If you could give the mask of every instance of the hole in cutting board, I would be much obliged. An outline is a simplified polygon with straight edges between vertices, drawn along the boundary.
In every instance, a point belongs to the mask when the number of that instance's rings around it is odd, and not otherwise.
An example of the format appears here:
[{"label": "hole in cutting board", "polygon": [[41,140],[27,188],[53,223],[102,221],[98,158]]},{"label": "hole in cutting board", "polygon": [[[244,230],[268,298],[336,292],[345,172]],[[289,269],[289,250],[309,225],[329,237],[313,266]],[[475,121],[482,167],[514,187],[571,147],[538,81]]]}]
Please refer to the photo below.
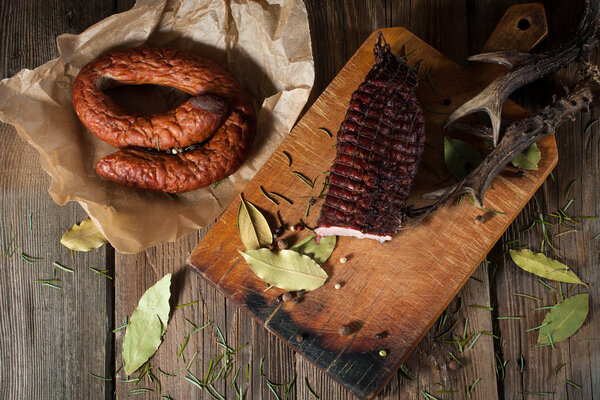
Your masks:
[{"label": "hole in cutting board", "polygon": [[530,28],[531,26],[531,22],[526,18],[521,18],[518,22],[517,27],[522,31],[524,31]]}]

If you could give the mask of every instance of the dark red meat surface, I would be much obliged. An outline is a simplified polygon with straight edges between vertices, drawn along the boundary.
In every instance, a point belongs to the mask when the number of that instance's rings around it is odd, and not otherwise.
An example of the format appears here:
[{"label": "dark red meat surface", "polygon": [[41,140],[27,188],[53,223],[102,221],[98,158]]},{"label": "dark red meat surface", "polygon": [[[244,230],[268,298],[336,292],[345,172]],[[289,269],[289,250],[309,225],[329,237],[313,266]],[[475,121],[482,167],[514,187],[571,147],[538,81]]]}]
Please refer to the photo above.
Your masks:
[{"label": "dark red meat surface", "polygon": [[315,233],[320,236],[341,235],[372,238],[382,242],[389,239],[399,229],[403,216],[403,210],[419,165],[425,141],[424,118],[416,96],[417,73],[396,57],[380,35],[375,51],[376,63],[366,76],[365,80],[352,95],[349,108],[337,134],[337,153],[329,178],[330,185],[319,217]]}]

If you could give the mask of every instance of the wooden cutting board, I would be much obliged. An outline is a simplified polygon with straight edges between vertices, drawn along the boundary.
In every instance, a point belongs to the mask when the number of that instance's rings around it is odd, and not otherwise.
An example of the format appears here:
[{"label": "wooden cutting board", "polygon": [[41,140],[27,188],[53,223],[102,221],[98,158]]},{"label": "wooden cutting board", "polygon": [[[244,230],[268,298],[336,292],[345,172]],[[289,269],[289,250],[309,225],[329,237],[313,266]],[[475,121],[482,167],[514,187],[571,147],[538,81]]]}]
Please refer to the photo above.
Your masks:
[{"label": "wooden cutting board", "polygon": [[[235,225],[240,199],[233,201],[208,234],[189,257],[189,265],[272,332],[348,388],[360,398],[371,398],[381,389],[440,315],[557,163],[557,152],[554,137],[546,137],[538,145],[543,156],[537,171],[528,171],[519,179],[515,169],[507,168],[494,182],[486,197],[486,207],[504,213],[500,216],[484,212],[465,200],[459,206],[454,203],[436,211],[418,226],[405,228],[390,241],[381,245],[375,241],[341,237],[332,255],[322,268],[330,275],[324,286],[308,294],[299,302],[278,303],[275,299],[283,292],[276,288],[265,291],[266,284],[253,273],[237,251],[243,248]],[[282,144],[245,189],[243,197],[261,209],[274,229],[278,210],[286,224],[296,224],[302,219],[309,226],[315,226],[322,200],[318,200],[305,215],[310,196],[317,197],[321,191],[325,175],[335,157],[335,136],[331,138],[317,128],[323,127],[335,134],[346,112],[351,94],[358,86],[374,63],[373,47],[380,31],[397,55],[405,45],[409,65],[414,65],[421,60],[418,96],[425,113],[427,141],[424,157],[409,204],[420,204],[419,195],[449,182],[443,164],[443,122],[448,114],[488,84],[504,68],[492,65],[477,65],[469,70],[464,70],[404,28],[387,28],[373,32],[294,128]],[[540,41],[547,33],[543,6],[537,4],[510,7],[486,45],[485,51],[507,48],[527,51]],[[508,101],[504,108],[504,118],[515,119],[527,116],[526,110]],[[292,206],[280,200],[277,207],[260,192],[261,185],[265,190],[279,193],[294,201]],[[316,181],[312,190],[291,172],[297,171]],[[285,234],[290,244],[309,234],[305,231]],[[351,335],[341,337],[338,328],[343,325],[351,326]],[[423,75],[428,68],[436,90]],[[284,151],[291,155],[293,162],[290,168]],[[485,223],[475,222],[478,215],[484,215]],[[339,282],[341,289],[333,288]]]}]

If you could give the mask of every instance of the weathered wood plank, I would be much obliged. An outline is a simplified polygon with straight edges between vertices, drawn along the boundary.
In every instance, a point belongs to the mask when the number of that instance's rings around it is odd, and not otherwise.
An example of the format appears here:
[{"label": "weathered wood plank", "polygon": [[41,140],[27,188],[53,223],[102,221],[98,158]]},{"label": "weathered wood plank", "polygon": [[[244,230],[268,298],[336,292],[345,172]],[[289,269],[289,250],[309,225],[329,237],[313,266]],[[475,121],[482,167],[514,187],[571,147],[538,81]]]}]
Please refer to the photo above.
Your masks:
[{"label": "weathered wood plank", "polygon": [[[0,398],[52,398],[71,399],[112,397],[113,383],[94,378],[87,372],[109,377],[113,370],[110,332],[112,320],[112,283],[90,271],[89,266],[104,269],[112,250],[106,247],[88,253],[71,255],[67,249],[61,246],[59,240],[65,230],[86,216],[76,203],[61,207],[54,204],[47,192],[49,178],[41,169],[36,151],[19,138],[12,126],[1,124],[0,129],[4,150],[0,156],[0,181],[1,237],[2,249],[0,275],[0,362]],[[89,3],[85,14],[79,12],[79,2],[73,1],[57,2],[22,1],[18,2],[1,2],[0,7],[0,77],[10,77],[23,68],[34,68],[57,56],[55,41],[56,36],[64,32],[76,33],[113,12],[112,5],[105,2]],[[53,261],[75,269],[73,274],[56,269],[57,284],[62,290],[44,286],[33,280],[53,278]],[[18,256],[22,253],[43,258],[30,265]],[[4,255],[5,248],[14,236],[9,253],[15,250],[11,258]]]},{"label": "weathered wood plank", "polygon": [[[598,306],[598,266],[600,262],[597,242],[592,239],[600,230],[599,220],[585,220],[581,225],[582,231],[572,232],[570,228],[553,225],[549,230],[556,251],[545,244],[544,251],[547,255],[568,263],[585,282],[593,282],[589,290],[577,287],[571,294],[590,292],[590,316],[581,330],[569,340],[558,344],[554,350],[549,347],[536,347],[538,333],[525,331],[540,325],[548,310],[533,311],[537,307],[554,304],[554,293],[559,296],[558,291],[551,291],[540,283],[537,278],[521,270],[507,256],[491,267],[497,269],[492,297],[498,304],[498,315],[520,315],[522,320],[499,321],[499,332],[504,340],[498,349],[504,360],[508,360],[505,380],[498,385],[504,398],[515,398],[523,396],[522,391],[553,392],[545,398],[593,399],[597,397],[600,379],[596,374],[587,372],[597,370],[600,362],[598,357],[599,341],[583,341],[587,338],[598,337],[598,316],[593,313]],[[568,204],[564,194],[572,179],[578,179],[569,196],[575,200],[568,210],[569,215],[600,215],[600,205],[598,201],[599,142],[597,130],[593,127],[587,135],[582,134],[587,123],[598,116],[597,107],[590,116],[583,116],[575,123],[567,123],[560,127],[556,135],[559,152],[559,162],[553,174],[554,179],[548,179],[536,195],[542,212],[552,212]],[[572,34],[581,16],[581,4],[545,2],[550,32],[547,40],[540,45],[540,50],[555,48]],[[576,81],[576,69],[570,67],[551,77],[538,81],[531,89],[518,92],[519,102],[534,111],[549,103],[553,93],[561,93],[561,86]],[[528,232],[521,232],[539,215],[537,203],[532,200],[502,238],[505,242],[518,238],[520,242],[511,246],[504,246],[503,250],[516,245],[525,245],[536,252],[540,251],[543,238],[540,223]],[[538,301],[516,296],[512,293],[524,293],[543,299]],[[562,363],[567,363],[555,377],[553,370]],[[521,374],[519,359],[522,354],[526,362]],[[580,385],[581,389],[568,385],[566,378]],[[482,6],[496,7],[496,2],[491,1]],[[562,284],[564,293],[574,286]],[[558,287],[558,283],[548,281],[553,287]]]}]

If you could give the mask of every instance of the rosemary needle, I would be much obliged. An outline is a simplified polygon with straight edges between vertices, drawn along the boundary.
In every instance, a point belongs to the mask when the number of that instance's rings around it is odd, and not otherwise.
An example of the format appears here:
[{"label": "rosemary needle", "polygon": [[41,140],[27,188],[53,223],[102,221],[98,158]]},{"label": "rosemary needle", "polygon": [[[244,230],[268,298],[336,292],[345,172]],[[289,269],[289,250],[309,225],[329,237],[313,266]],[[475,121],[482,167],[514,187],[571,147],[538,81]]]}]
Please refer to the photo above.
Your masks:
[{"label": "rosemary needle", "polygon": [[88,374],[97,379],[104,381],[112,381],[112,378],[108,378],[97,375],[88,371]]},{"label": "rosemary needle", "polygon": [[293,201],[290,200],[284,196],[280,194],[275,192],[269,191],[269,195],[276,197],[284,201],[290,205],[293,205]]},{"label": "rosemary needle", "polygon": [[322,127],[318,128],[318,130],[323,132],[330,138],[332,138],[332,134],[325,128]]},{"label": "rosemary needle", "polygon": [[57,262],[55,262],[54,261],[53,266],[62,270],[70,273],[74,273],[74,270],[70,268],[66,267],[61,264]]},{"label": "rosemary needle", "polygon": [[308,378],[306,376],[305,379],[305,386],[307,390],[312,397],[316,399],[320,399],[320,398],[310,387],[308,382]]},{"label": "rosemary needle", "polygon": [[196,304],[200,301],[197,300],[195,301],[194,301],[187,303],[175,306],[176,309],[181,308],[195,304]]},{"label": "rosemary needle", "polygon": [[92,267],[89,267],[89,269],[93,271],[95,273],[103,276],[108,279],[113,280],[113,277],[112,277],[106,274],[108,270],[99,270]]},{"label": "rosemary needle", "polygon": [[312,189],[314,186],[313,182],[309,179],[303,174],[299,172],[295,171],[292,171],[292,173],[298,177],[300,179],[308,186]]}]

